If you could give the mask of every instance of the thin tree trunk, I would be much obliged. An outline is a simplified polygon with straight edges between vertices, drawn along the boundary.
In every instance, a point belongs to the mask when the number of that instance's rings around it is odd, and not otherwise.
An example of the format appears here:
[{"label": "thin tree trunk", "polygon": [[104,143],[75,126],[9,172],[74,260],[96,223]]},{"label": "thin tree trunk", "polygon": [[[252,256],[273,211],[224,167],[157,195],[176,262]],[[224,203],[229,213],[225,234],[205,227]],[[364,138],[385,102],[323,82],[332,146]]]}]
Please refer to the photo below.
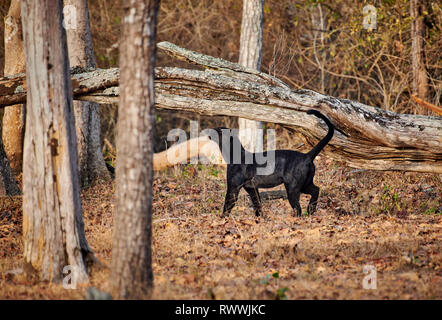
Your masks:
[{"label": "thin tree trunk", "polygon": [[324,68],[325,62],[326,57],[318,52],[317,40],[319,35],[319,37],[321,44],[320,48],[323,52],[325,39],[324,35],[327,28],[326,23],[327,20],[326,15],[321,5],[321,3],[317,3],[317,5],[311,8],[311,14],[312,34],[311,39],[312,37],[314,53],[315,60],[320,69],[320,87],[321,85],[320,93],[325,94],[325,87],[326,77]]},{"label": "thin tree trunk", "polygon": [[[262,39],[264,12],[264,0],[243,0],[243,6],[241,32],[240,45],[239,64],[252,69],[259,70],[261,65],[262,43]],[[263,126],[262,122],[242,118],[238,118],[239,130],[239,138],[246,150],[258,152],[263,150],[263,137],[262,130]]]},{"label": "thin tree trunk", "polygon": [[[411,26],[412,50],[412,74],[413,72],[412,86],[413,94],[424,101],[428,101],[429,89],[427,73],[425,65],[424,47],[425,29],[423,13],[425,10],[425,1],[415,0],[410,0],[410,8],[411,16],[413,20]],[[429,112],[421,106],[418,107],[419,113],[424,114]]]},{"label": "thin tree trunk", "polygon": [[119,116],[117,126],[117,142],[116,185],[117,203],[115,213],[115,224],[112,259],[112,268],[111,281],[115,297],[125,299],[145,297],[149,295],[153,282],[151,247],[152,184],[153,172],[152,158],[153,152],[152,138],[153,134],[154,84],[154,69],[156,50],[155,42],[156,36],[156,24],[159,5],[159,0],[135,0],[124,6],[120,52],[120,64],[121,72]]},{"label": "thin tree trunk", "polygon": [[0,138],[0,196],[8,196],[19,195],[20,191],[15,180],[10,167],[8,159],[4,150],[3,144]]},{"label": "thin tree trunk", "polygon": [[[100,113],[99,104],[91,102],[74,101],[79,167],[80,185],[83,187],[94,183],[101,180],[110,180],[110,175],[105,164],[101,149],[101,142]],[[89,19],[88,0],[64,0],[64,6],[72,6],[75,10],[68,8],[67,13],[75,12],[75,17],[68,17],[75,20],[75,27],[69,26],[66,28],[70,63],[71,67],[96,68],[93,52]]]},{"label": "thin tree trunk", "polygon": [[[24,105],[13,105],[5,109],[2,122],[2,138],[6,154],[13,172],[17,174],[21,172],[22,168],[23,150],[24,127],[25,109]],[[23,47],[22,26],[20,18],[20,0],[12,0],[8,13],[5,19],[5,59],[4,76],[25,72],[25,61]]]},{"label": "thin tree trunk", "polygon": [[64,266],[71,266],[75,283],[87,282],[85,257],[90,256],[91,252],[85,238],[79,189],[76,144],[69,65],[65,31],[62,25],[62,1],[46,0],[37,1],[25,0],[22,4],[22,18],[26,59],[27,99],[29,109],[26,116],[26,129],[24,145],[23,178],[23,222],[24,256],[25,264],[38,273],[40,280],[60,281],[63,275]]}]

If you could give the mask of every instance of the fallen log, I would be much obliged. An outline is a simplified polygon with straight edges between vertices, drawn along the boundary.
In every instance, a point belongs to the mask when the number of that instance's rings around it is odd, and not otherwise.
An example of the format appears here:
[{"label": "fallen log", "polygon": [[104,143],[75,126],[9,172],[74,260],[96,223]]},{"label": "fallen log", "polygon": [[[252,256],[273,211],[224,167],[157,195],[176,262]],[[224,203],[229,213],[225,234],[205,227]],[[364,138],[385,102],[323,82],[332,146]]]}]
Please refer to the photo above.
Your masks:
[{"label": "fallen log", "polygon": [[[304,114],[309,109],[317,109],[330,118],[337,128],[335,135],[323,152],[330,157],[344,162],[351,167],[380,170],[397,170],[442,173],[442,117],[399,114],[346,99],[341,99],[320,94],[310,90],[292,90],[281,81],[267,74],[242,67],[237,64],[184,49],[167,42],[158,44],[159,48],[180,59],[202,66],[206,70],[196,70],[166,67],[155,69],[156,108],[189,111],[205,115],[224,115],[277,123],[294,128],[305,136],[308,143],[313,145],[326,134],[326,126],[315,118]],[[73,70],[72,85],[75,99],[94,101],[101,103],[118,103],[118,88],[119,72],[116,68],[103,70]],[[12,77],[0,78],[0,107],[25,102],[26,96],[26,84],[23,75]]]}]

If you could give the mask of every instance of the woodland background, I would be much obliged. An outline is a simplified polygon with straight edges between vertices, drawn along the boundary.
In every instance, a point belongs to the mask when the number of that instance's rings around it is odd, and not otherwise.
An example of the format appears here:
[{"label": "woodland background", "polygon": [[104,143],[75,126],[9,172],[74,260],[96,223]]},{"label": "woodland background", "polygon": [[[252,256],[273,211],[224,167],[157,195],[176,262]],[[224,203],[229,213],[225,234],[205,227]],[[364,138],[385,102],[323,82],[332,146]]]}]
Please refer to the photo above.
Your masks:
[{"label": "woodland background", "polygon": [[[315,180],[321,188],[317,215],[299,218],[293,218],[288,200],[264,201],[264,217],[256,220],[247,198],[241,197],[228,220],[219,217],[225,194],[225,169],[219,166],[183,165],[155,173],[153,189],[153,240],[154,299],[442,299],[442,175],[401,172],[382,172],[348,168],[321,155],[315,161],[317,169]],[[262,70],[276,76],[294,88],[307,88],[333,96],[350,99],[401,113],[415,113],[419,110],[410,98],[412,78],[411,68],[410,2],[403,0],[370,1],[377,9],[377,28],[369,32],[362,27],[362,8],[369,2],[344,0],[328,1],[285,1],[265,0],[265,13]],[[242,0],[162,0],[158,22],[158,41],[168,40],[180,46],[234,62],[238,60],[242,7]],[[86,288],[66,290],[59,285],[34,281],[13,275],[23,257],[21,197],[3,197],[0,202],[0,299],[84,299]],[[107,182],[82,190],[82,205],[88,242],[104,267],[91,275],[90,285],[107,291],[111,257],[115,183]],[[118,47],[122,1],[89,0],[90,17],[96,62],[102,68],[118,66]],[[428,11],[424,13],[426,26],[425,47],[426,67],[429,78],[429,102],[440,106],[442,91],[441,35],[442,7],[439,1],[428,1]],[[222,125],[235,128],[237,119],[225,117],[206,117],[190,114],[155,110],[155,152],[165,149],[167,132],[173,128],[188,129],[190,119],[200,120],[200,128]],[[102,136],[106,161],[114,163],[116,105],[101,106]],[[303,149],[294,132],[273,124],[265,124],[276,129],[278,148]],[[377,273],[377,290],[362,289],[364,265],[376,266]],[[158,50],[157,66],[181,65]],[[0,36],[0,75],[3,70],[4,38]],[[0,14],[4,18],[10,1],[1,1]],[[307,197],[302,196],[301,207],[306,208]],[[4,24],[0,23],[0,35]]]}]

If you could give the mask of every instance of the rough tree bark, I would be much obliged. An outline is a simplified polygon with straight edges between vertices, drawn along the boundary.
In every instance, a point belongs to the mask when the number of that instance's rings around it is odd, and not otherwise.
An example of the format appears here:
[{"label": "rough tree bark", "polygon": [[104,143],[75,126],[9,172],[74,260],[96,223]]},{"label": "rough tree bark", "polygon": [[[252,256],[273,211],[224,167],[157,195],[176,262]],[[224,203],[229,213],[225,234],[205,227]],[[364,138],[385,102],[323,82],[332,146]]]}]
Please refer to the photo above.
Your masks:
[{"label": "rough tree bark", "polygon": [[[429,101],[428,97],[429,93],[429,89],[427,73],[425,65],[424,47],[425,31],[424,18],[423,13],[425,10],[425,1],[419,0],[410,0],[410,11],[412,19],[411,27],[412,49],[412,76],[413,74],[412,83],[412,93],[419,98],[425,101]],[[418,109],[420,114],[427,114],[428,112],[424,107],[420,106]]]},{"label": "rough tree bark", "polygon": [[77,158],[71,84],[69,78],[69,64],[65,31],[62,25],[62,1],[46,0],[37,1],[27,0],[22,2],[22,19],[26,60],[27,94],[28,111],[26,117],[26,128],[24,144],[23,179],[23,229],[25,265],[36,272],[41,280],[61,281],[64,267],[69,265],[77,283],[87,282],[86,260],[93,256],[85,238],[78,179]]},{"label": "rough tree bark", "polygon": [[[335,159],[344,161],[347,165],[358,168],[380,170],[397,170],[442,173],[442,117],[399,114],[346,99],[340,99],[320,94],[310,90],[292,90],[280,80],[269,75],[231,62],[197,53],[163,41],[157,46],[176,58],[205,67],[205,71],[192,70],[176,68],[157,68],[155,77],[156,107],[195,112],[207,115],[227,115],[283,124],[292,127],[304,134],[310,144],[314,144],[326,134],[326,128],[312,116],[307,116],[304,112],[311,108],[319,110],[329,117],[337,127],[335,135],[323,153]],[[118,69],[107,69],[72,75],[75,98],[107,103],[118,103],[118,89],[119,73]],[[0,78],[0,107],[25,101],[25,80],[19,76],[11,78]]]},{"label": "rough tree bark", "polygon": [[[11,75],[20,73],[25,71],[25,60],[23,48],[23,39],[20,8],[20,0],[12,0],[10,6],[8,13],[5,19],[5,60],[4,75]],[[13,172],[17,174],[21,172],[22,168],[23,150],[24,126],[25,106],[21,104],[11,106],[5,109],[2,122],[2,137],[6,154],[9,160]]]},{"label": "rough tree bark", "polygon": [[[101,180],[110,180],[110,175],[105,164],[101,149],[101,142],[100,113],[99,104],[93,102],[81,101],[74,101],[79,168],[80,185],[83,187],[94,183]],[[68,44],[69,58],[71,67],[96,68],[93,52],[89,18],[88,4],[88,0],[64,0],[64,6],[72,6],[75,10],[75,22],[75,27],[66,27]]]},{"label": "rough tree bark", "polygon": [[[243,7],[240,43],[239,64],[252,69],[260,70],[261,63],[262,45],[263,22],[264,16],[264,0],[243,0]],[[239,134],[239,138],[245,149],[254,152],[258,152],[263,150],[263,135],[262,130],[263,126],[262,122],[239,117],[238,122],[240,131]]]},{"label": "rough tree bark", "polygon": [[117,202],[115,212],[115,224],[112,259],[111,283],[115,297],[125,299],[140,298],[149,296],[153,282],[151,249],[152,193],[153,168],[152,163],[153,147],[152,143],[153,127],[154,85],[154,69],[156,50],[155,42],[156,38],[156,26],[159,4],[159,0],[134,0],[124,4],[122,24],[122,34],[120,48],[120,64],[121,72],[119,115],[117,126],[117,141],[116,186]]}]

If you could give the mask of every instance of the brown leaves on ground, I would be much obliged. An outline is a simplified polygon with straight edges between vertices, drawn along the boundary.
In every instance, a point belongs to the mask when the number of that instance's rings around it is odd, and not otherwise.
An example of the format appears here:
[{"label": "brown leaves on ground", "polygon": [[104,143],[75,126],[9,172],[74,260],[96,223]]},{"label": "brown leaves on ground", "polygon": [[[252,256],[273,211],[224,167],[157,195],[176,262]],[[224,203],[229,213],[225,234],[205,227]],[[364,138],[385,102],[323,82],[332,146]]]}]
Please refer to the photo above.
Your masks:
[{"label": "brown leaves on ground", "polygon": [[[317,173],[315,181],[321,188],[317,214],[313,216],[293,217],[289,201],[281,199],[263,202],[264,217],[256,218],[246,196],[241,197],[229,218],[220,218],[225,192],[225,168],[213,166],[181,166],[156,174],[154,179],[153,234],[154,299],[442,299],[442,253],[441,176],[432,174],[391,173],[356,170],[342,167],[336,163],[321,159],[317,161]],[[13,276],[11,271],[19,270],[22,250],[21,229],[21,197],[0,199],[0,298],[80,299],[85,296],[85,285],[76,290],[65,290],[58,284],[28,283]],[[114,186],[110,183],[84,190],[82,196],[87,238],[97,257],[104,265],[110,265],[112,248],[112,219]],[[366,265],[376,267],[377,290],[363,290],[364,269]],[[91,285],[106,291],[108,285],[109,269],[102,269],[91,275]],[[304,212],[308,201],[308,196],[301,196],[301,204]]]}]

